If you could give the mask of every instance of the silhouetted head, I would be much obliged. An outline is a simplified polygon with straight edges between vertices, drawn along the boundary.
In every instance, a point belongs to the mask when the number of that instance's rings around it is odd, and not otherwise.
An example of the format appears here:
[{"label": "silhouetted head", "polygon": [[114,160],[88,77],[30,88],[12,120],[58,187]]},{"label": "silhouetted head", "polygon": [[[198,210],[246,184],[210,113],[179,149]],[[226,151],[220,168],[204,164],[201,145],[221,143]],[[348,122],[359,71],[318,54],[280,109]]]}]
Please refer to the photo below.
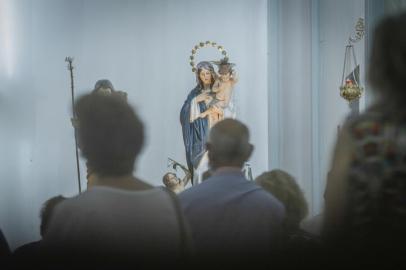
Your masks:
[{"label": "silhouetted head", "polygon": [[144,141],[144,129],[142,123],[130,105],[117,95],[101,95],[87,94],[78,99],[75,105],[75,112],[79,121],[78,133],[79,137],[79,146],[83,155],[88,160],[88,165],[94,172],[100,176],[121,176],[131,174],[133,170],[135,160],[141,149]]},{"label": "silhouetted head", "polygon": [[211,129],[207,143],[207,147],[210,165],[213,170],[222,167],[237,167],[241,168],[250,156],[253,150],[253,146],[249,142],[249,130],[244,124],[237,120],[231,119],[226,119],[219,122]]},{"label": "silhouetted head", "polygon": [[294,230],[298,229],[301,221],[307,216],[308,212],[308,206],[303,193],[293,177],[285,171],[279,170],[272,170],[272,171],[263,173],[255,179],[256,183],[275,196],[285,207],[286,215],[285,219],[285,223],[286,229],[290,230]]}]

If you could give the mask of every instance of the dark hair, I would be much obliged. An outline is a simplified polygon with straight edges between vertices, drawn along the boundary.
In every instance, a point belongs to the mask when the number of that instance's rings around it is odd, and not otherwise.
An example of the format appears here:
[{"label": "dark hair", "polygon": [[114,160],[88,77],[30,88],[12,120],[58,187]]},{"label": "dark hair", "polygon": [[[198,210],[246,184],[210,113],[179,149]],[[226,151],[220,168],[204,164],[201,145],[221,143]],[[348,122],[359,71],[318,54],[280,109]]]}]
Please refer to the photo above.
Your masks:
[{"label": "dark hair", "polygon": [[369,68],[368,78],[375,91],[376,91],[385,99],[395,103],[403,103],[406,98],[406,30],[406,11],[396,16],[387,17],[380,22],[376,28],[374,33],[372,50]]},{"label": "dark hair", "polygon": [[235,65],[236,64],[228,62],[228,59],[229,58],[225,57],[219,61],[212,62],[218,66],[218,70],[219,74],[225,74],[232,73],[234,71],[233,68]]},{"label": "dark hair", "polygon": [[222,166],[242,166],[244,162],[248,159],[253,147],[249,142],[249,131],[246,125],[236,119],[227,118],[217,123],[211,128],[207,144],[210,165],[214,168]]},{"label": "dark hair", "polygon": [[221,64],[220,66],[219,64],[219,68],[218,70],[219,74],[225,74],[232,73],[233,71],[233,69],[231,65],[229,64]]},{"label": "dark hair", "polygon": [[75,112],[79,122],[78,134],[79,136],[79,146],[83,156],[87,159],[89,167],[99,175],[104,176],[119,176],[132,173],[136,157],[139,153],[142,147],[144,139],[144,129],[142,123],[130,105],[121,98],[115,95],[100,95],[88,94],[80,98],[75,105]]},{"label": "dark hair", "polygon": [[43,238],[46,232],[47,232],[48,226],[55,208],[58,204],[66,199],[66,198],[60,195],[51,198],[46,201],[43,205],[40,214],[41,223],[40,226],[40,233]]}]

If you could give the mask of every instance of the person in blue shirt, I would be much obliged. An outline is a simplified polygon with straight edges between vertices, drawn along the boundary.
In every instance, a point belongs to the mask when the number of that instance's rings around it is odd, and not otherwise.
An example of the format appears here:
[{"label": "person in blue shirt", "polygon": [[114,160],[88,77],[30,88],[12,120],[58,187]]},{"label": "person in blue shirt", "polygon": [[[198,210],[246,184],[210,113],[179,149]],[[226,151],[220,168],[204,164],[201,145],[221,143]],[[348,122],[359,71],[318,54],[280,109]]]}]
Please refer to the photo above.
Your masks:
[{"label": "person in blue shirt", "polygon": [[284,207],[274,196],[257,185],[252,181],[248,181],[244,176],[241,170],[244,163],[250,156],[253,150],[253,145],[249,143],[249,132],[247,127],[241,122],[231,119],[226,119],[216,124],[211,130],[206,147],[208,151],[209,164],[213,173],[209,178],[200,184],[192,187],[179,194],[180,202],[186,218],[190,225],[197,255],[206,261],[212,259],[216,261],[220,260],[234,262],[239,259],[263,258],[279,248],[282,238],[282,225],[285,214]]}]

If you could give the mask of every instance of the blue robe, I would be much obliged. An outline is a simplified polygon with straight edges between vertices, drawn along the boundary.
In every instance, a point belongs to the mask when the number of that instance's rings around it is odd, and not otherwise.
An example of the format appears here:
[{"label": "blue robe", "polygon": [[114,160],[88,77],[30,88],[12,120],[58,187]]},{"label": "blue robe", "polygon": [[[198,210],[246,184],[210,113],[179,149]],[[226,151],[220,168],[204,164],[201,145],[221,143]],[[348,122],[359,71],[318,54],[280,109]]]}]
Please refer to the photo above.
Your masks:
[{"label": "blue robe", "polygon": [[[200,86],[196,86],[190,93],[187,98],[182,107],[180,114],[180,120],[182,127],[183,138],[185,147],[187,164],[190,171],[193,176],[193,172],[198,166],[200,161],[204,154],[206,150],[206,143],[208,131],[208,118],[199,118],[194,121],[190,123],[190,108],[192,99],[201,93],[201,89]],[[207,108],[205,102],[199,102],[200,112],[204,112]]]}]

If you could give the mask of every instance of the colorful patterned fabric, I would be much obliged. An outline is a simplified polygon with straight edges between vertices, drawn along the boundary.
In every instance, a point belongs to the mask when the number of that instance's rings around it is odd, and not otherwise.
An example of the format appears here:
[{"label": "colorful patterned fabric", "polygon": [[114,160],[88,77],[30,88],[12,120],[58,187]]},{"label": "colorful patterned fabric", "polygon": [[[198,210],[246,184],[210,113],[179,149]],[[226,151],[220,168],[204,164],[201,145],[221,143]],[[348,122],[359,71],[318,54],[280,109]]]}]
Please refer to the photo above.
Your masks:
[{"label": "colorful patterned fabric", "polygon": [[352,161],[348,175],[348,193],[349,199],[346,213],[349,236],[353,239],[358,239],[363,243],[380,243],[397,239],[405,236],[406,224],[406,122],[391,119],[380,113],[369,112],[362,115],[350,123],[349,128],[354,145]]}]

